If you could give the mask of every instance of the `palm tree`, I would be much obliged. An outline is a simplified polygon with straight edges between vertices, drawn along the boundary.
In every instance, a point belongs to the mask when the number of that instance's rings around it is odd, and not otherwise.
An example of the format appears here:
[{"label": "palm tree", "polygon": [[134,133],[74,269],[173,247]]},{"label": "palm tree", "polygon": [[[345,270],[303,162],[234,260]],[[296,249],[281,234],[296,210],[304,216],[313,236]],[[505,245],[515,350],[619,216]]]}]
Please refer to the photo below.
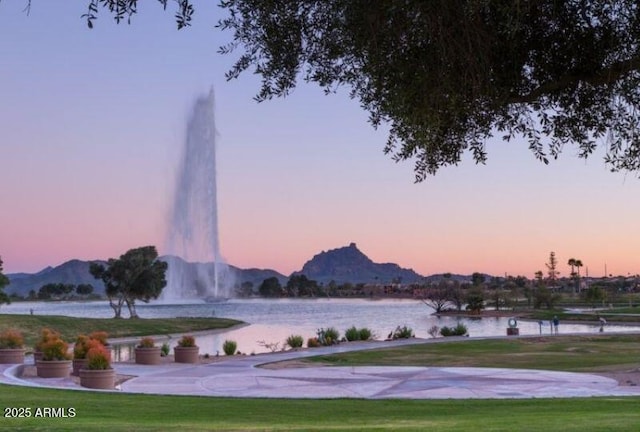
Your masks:
[{"label": "palm tree", "polygon": [[575,266],[577,265],[576,262],[577,262],[575,258],[570,258],[567,263],[571,268],[571,276],[574,276],[575,274]]},{"label": "palm tree", "polygon": [[580,290],[580,281],[579,283],[580,277],[580,267],[584,266],[583,265],[582,261],[580,259],[576,259],[574,265],[575,265],[577,270],[576,282],[576,286],[578,293]]},{"label": "palm tree", "polygon": [[582,261],[580,259],[576,259],[574,265],[575,265],[577,270],[577,275],[579,279],[580,276],[580,267],[584,266],[583,265]]},{"label": "palm tree", "polygon": [[575,287],[574,292],[578,292],[579,290],[580,267],[584,266],[583,265],[582,261],[580,259],[570,258],[567,263],[571,268],[571,277],[574,278],[575,282]]}]

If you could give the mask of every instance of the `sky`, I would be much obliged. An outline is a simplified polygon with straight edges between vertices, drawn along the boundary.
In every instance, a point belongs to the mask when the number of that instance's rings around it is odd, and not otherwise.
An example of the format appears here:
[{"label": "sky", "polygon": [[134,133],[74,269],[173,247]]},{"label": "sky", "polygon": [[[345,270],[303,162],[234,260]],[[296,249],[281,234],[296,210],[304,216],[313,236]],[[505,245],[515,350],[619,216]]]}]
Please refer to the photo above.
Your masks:
[{"label": "sky", "polygon": [[487,165],[476,165],[467,157],[459,166],[445,168],[422,183],[414,183],[413,162],[396,163],[383,153],[387,135],[385,127],[375,130],[367,121],[368,116],[344,88],[327,97],[316,85],[301,83],[289,97],[258,103],[253,100],[261,82],[249,72],[230,82],[224,76],[238,55],[219,55],[216,50],[231,38],[213,25],[225,14],[211,1],[194,1],[196,12],[191,28],[176,30],[173,12],[154,2],[144,2],[130,24],[117,24],[102,10],[92,31],[81,17],[90,1],[34,2],[28,15],[23,10],[27,0],[0,1],[0,251],[5,273],[33,272],[77,258],[85,260],[114,258],[134,247],[154,244],[163,255],[167,221],[189,112],[194,100],[214,89],[216,102],[218,209],[221,251],[226,262],[242,268],[271,268],[288,275],[318,253],[354,243],[375,262],[393,262],[426,275],[447,272],[466,274],[478,271],[496,275],[522,275],[532,278],[537,270],[544,270],[551,250],[557,254],[561,276],[569,276],[568,258],[580,259],[591,276],[624,275],[640,273],[640,180],[633,174],[609,173],[600,152],[585,162],[571,146],[547,166],[537,162],[523,141],[489,140]]}]

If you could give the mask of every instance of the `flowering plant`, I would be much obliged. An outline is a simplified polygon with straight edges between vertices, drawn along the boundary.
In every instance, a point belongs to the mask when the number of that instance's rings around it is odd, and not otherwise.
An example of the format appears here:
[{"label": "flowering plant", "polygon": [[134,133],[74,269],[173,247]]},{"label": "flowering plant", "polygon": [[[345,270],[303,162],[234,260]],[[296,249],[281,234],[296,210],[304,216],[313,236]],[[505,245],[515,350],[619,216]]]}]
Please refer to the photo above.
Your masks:
[{"label": "flowering plant", "polygon": [[88,345],[90,338],[83,334],[78,336],[74,345],[73,354],[73,359],[85,359],[89,348]]},{"label": "flowering plant", "polygon": [[94,370],[106,370],[111,369],[110,354],[102,343],[95,339],[89,339],[88,345],[89,347],[87,354],[87,369]]},{"label": "flowering plant", "polygon": [[178,346],[183,347],[195,347],[196,345],[194,336],[190,335],[184,335],[178,342]]},{"label": "flowering plant", "polygon": [[155,342],[153,338],[149,337],[143,337],[138,345],[139,348],[151,348],[155,347]]},{"label": "flowering plant", "polygon": [[60,338],[60,333],[54,330],[47,328],[42,328],[40,339],[36,343],[35,347],[36,351],[43,351],[43,346],[50,340]]},{"label": "flowering plant", "polygon": [[0,349],[18,349],[23,347],[24,343],[24,339],[22,335],[18,330],[12,329],[8,329],[1,333],[0,334]]},{"label": "flowering plant", "polygon": [[48,339],[45,343],[41,345],[41,350],[43,354],[42,359],[46,361],[54,361],[69,360],[70,358],[68,351],[68,344],[59,337],[53,337]]},{"label": "flowering plant", "polygon": [[95,331],[89,334],[89,338],[94,339],[100,342],[102,345],[107,346],[108,344],[107,337],[108,339],[108,333],[105,331]]}]

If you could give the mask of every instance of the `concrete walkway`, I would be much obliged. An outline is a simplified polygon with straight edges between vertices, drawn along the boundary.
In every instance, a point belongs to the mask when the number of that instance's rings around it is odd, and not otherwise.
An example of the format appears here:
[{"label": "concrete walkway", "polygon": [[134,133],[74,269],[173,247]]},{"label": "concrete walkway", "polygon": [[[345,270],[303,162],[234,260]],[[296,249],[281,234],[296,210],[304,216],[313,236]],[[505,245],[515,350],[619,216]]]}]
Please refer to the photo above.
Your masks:
[{"label": "concrete walkway", "polygon": [[[278,369],[258,368],[261,364],[331,353],[396,346],[429,342],[419,339],[385,342],[347,343],[332,347],[228,358],[210,364],[190,365],[171,363],[156,366],[147,366],[128,363],[114,363],[117,373],[135,377],[122,383],[118,391],[133,393],[235,397],[300,398],[337,398],[341,397],[377,399],[393,398],[422,399],[581,397],[602,396],[640,396],[640,387],[622,387],[613,379],[591,374],[529,370],[485,368],[431,367],[313,367]],[[70,379],[17,378],[19,367],[5,367],[0,378],[1,383],[34,386],[83,389]]]}]

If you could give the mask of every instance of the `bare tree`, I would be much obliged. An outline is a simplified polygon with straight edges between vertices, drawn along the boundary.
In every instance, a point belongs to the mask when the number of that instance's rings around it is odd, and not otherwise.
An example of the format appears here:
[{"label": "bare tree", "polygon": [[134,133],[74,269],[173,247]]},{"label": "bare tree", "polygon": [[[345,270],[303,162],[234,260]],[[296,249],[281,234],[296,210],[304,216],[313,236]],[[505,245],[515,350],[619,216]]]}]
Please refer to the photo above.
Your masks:
[{"label": "bare tree", "polygon": [[446,309],[450,302],[450,294],[448,285],[444,282],[441,282],[437,285],[428,286],[420,289],[420,295],[417,297],[425,304],[434,309],[435,313],[440,313]]}]

